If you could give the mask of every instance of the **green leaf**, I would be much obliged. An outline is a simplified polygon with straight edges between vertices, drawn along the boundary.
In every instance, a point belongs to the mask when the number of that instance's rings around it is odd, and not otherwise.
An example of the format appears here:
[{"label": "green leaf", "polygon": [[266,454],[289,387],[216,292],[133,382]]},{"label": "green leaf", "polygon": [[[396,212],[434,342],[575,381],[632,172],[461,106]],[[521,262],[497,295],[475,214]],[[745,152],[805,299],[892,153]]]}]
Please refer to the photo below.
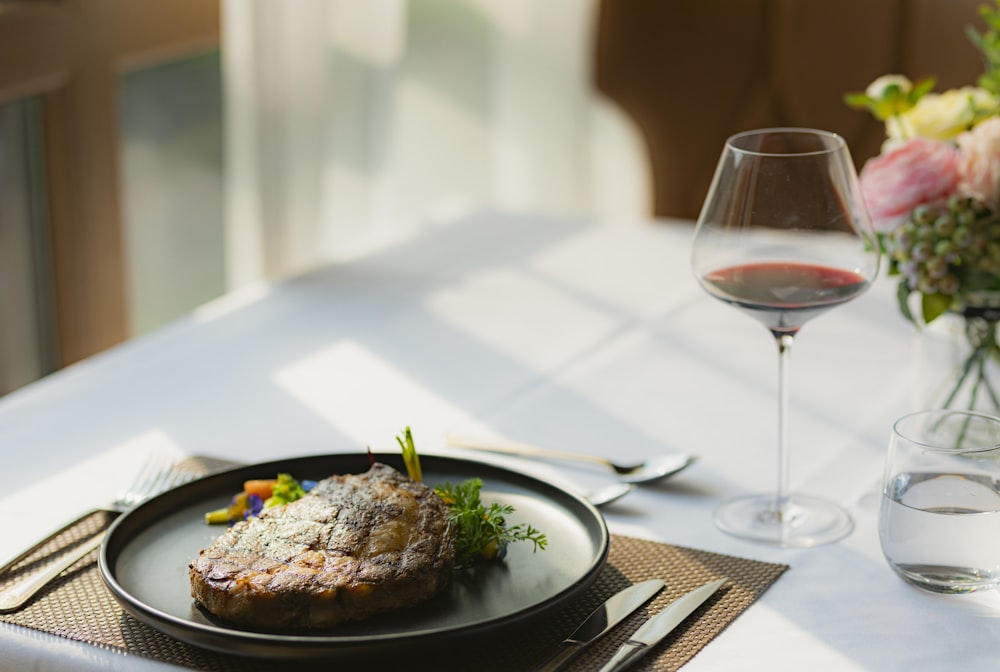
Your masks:
[{"label": "green leaf", "polygon": [[980,291],[993,291],[1000,290],[1000,277],[995,274],[976,270],[968,270],[962,279],[962,289],[967,292]]},{"label": "green leaf", "polygon": [[897,284],[897,300],[900,312],[907,320],[915,326],[919,326],[919,324],[913,315],[909,305],[909,298],[912,292],[906,279]]},{"label": "green leaf", "polygon": [[[1000,11],[996,11],[987,6],[980,6],[979,13],[987,28],[986,32],[980,33],[971,26],[966,29],[967,36],[973,44],[981,53],[985,62],[985,73],[977,80],[980,86],[995,94],[1000,93],[1000,50]],[[1000,10],[1000,0],[995,5]]]},{"label": "green leaf", "polygon": [[930,77],[916,83],[909,94],[909,99],[912,105],[914,104],[921,98],[932,90],[936,84],[936,78]]},{"label": "green leaf", "polygon": [[[876,234],[876,240],[879,253],[885,256],[890,256],[890,236],[884,233],[878,232]],[[866,249],[868,249],[868,244],[866,239]]]},{"label": "green leaf", "polygon": [[855,93],[851,93],[845,94],[844,99],[845,103],[850,107],[856,109],[866,109],[873,110],[876,104],[876,102],[864,93],[853,92]]},{"label": "green leaf", "polygon": [[922,294],[921,306],[924,322],[929,324],[943,313],[947,311],[952,302],[952,296],[937,293],[931,294]]}]

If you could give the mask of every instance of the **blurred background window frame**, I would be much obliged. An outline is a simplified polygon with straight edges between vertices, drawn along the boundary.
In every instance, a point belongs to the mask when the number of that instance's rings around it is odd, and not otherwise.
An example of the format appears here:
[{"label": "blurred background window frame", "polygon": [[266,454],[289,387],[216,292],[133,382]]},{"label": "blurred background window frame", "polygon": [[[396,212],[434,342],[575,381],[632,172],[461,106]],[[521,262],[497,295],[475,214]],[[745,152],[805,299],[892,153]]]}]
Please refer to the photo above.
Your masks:
[{"label": "blurred background window frame", "polygon": [[[163,3],[122,0],[0,0],[0,106],[22,119],[20,137],[16,137],[11,123],[0,146],[7,154],[6,166],[20,165],[20,176],[32,181],[16,198],[35,205],[29,214],[24,208],[18,222],[7,210],[0,228],[32,231],[19,237],[23,244],[0,250],[0,260],[32,258],[33,299],[18,301],[19,314],[8,314],[12,304],[0,305],[3,323],[36,324],[34,348],[27,348],[7,330],[0,330],[0,395],[27,382],[22,369],[31,368],[39,375],[83,359],[131,337],[135,333],[130,298],[127,222],[124,213],[121,90],[123,79],[140,70],[205,54],[219,48],[220,3],[201,0],[179,0]],[[5,198],[14,198],[2,190],[16,188],[23,180],[7,180],[0,188]],[[28,359],[35,360],[32,368],[22,364]]]}]

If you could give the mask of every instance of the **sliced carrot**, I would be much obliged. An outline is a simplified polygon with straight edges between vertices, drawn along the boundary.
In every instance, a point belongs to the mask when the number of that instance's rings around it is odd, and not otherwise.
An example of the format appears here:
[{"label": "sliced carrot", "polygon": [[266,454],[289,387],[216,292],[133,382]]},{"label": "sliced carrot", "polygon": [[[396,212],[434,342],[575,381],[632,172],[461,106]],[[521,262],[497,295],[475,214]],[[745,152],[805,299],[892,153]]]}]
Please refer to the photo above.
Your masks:
[{"label": "sliced carrot", "polygon": [[277,479],[257,479],[244,482],[244,492],[248,495],[256,494],[260,498],[265,501],[271,497],[274,485],[278,482]]}]

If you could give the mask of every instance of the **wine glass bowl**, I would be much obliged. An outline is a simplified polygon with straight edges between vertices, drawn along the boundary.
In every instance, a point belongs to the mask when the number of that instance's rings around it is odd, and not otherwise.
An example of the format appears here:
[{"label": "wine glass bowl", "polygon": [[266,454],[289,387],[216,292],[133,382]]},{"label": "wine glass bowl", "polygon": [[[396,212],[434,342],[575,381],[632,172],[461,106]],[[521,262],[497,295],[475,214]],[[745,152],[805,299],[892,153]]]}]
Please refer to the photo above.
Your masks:
[{"label": "wine glass bowl", "polygon": [[856,173],[846,143],[836,134],[809,129],[764,129],[737,134],[727,140],[697,225],[692,246],[692,267],[698,281],[710,295],[758,320],[770,331],[778,347],[778,484],[774,494],[743,496],[725,503],[716,510],[715,523],[724,531],[743,538],[783,546],[811,546],[838,540],[854,529],[849,515],[836,504],[789,492],[788,408],[787,365],[794,337],[807,321],[864,293],[878,273],[879,247],[861,196]]}]

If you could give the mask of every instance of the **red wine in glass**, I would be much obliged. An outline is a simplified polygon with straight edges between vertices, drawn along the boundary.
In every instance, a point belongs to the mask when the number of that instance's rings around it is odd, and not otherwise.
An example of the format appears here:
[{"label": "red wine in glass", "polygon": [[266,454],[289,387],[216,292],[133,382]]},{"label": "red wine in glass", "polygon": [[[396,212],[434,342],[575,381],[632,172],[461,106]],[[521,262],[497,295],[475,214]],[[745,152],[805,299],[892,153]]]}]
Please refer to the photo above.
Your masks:
[{"label": "red wine in glass", "polygon": [[864,276],[854,271],[815,264],[790,262],[760,262],[733,266],[709,272],[702,278],[703,286],[712,296],[741,310],[762,322],[772,332],[797,332],[805,322],[823,312],[848,301],[863,293],[871,283]]},{"label": "red wine in glass", "polygon": [[838,504],[789,491],[788,390],[788,364],[795,336],[806,322],[863,294],[877,275],[880,250],[862,199],[855,169],[844,140],[835,134],[807,129],[766,129],[737,134],[727,140],[696,228],[692,245],[692,267],[699,282],[711,296],[759,320],[771,333],[778,348],[778,481],[775,493],[742,495],[725,502],[716,509],[714,521],[725,532],[746,539],[786,547],[805,547],[837,541],[851,532],[854,522]]}]

